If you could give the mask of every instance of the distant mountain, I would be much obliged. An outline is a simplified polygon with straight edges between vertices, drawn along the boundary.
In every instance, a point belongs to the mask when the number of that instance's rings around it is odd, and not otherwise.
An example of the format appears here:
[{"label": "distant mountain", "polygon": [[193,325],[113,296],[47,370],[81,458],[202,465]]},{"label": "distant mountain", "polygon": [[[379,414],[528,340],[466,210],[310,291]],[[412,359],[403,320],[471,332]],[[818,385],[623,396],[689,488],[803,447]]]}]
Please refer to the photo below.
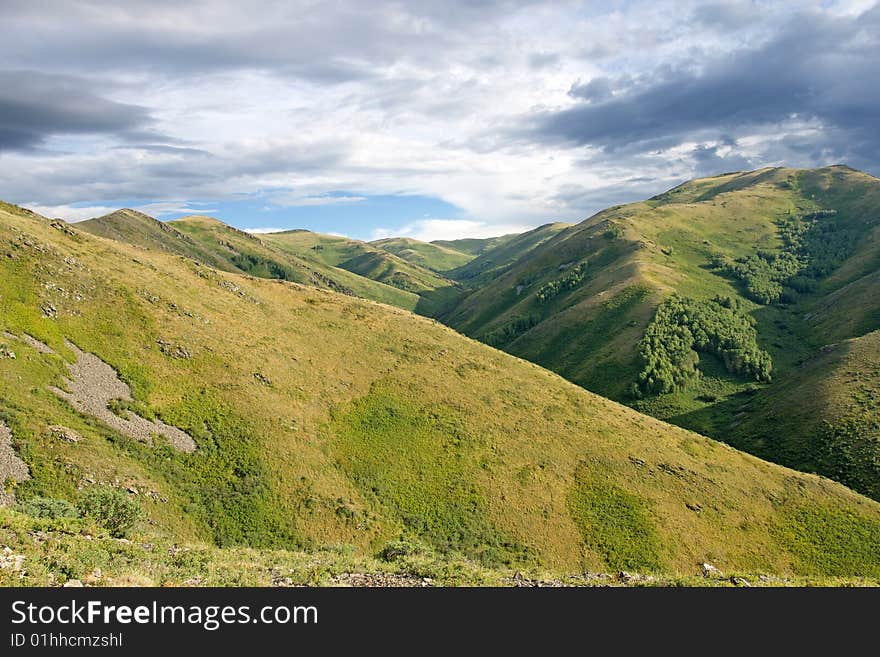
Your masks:
[{"label": "distant mountain", "polygon": [[[590,393],[531,363],[483,345],[427,318],[315,286],[308,280],[311,262],[279,259],[277,246],[208,219],[187,219],[170,225],[224,261],[262,275],[282,266],[286,275],[266,278],[220,270],[194,258],[94,236],[87,231],[3,204],[0,211],[0,421],[5,428],[3,452],[21,461],[2,482],[22,506],[0,512],[6,545],[26,556],[26,573],[0,570],[0,583],[47,584],[99,576],[106,582],[192,584],[193,570],[240,583],[287,577],[291,552],[266,550],[310,550],[290,572],[297,579],[349,572],[351,562],[377,555],[406,576],[428,572],[452,583],[475,568],[557,574],[620,570],[698,576],[705,561],[729,573],[880,577],[880,505],[829,480],[782,468]],[[115,541],[85,518],[33,518],[22,514],[59,513],[103,484],[141,506],[145,515],[130,543]],[[634,225],[582,227],[596,242],[584,257],[608,251],[626,256]],[[525,283],[521,296],[533,297],[541,286],[573,271],[578,262]],[[538,276],[549,250],[530,264]],[[683,237],[673,244],[677,253],[689,253]],[[548,243],[564,246],[563,228]]]},{"label": "distant mountain", "polygon": [[472,287],[476,287],[492,281],[495,277],[508,269],[511,265],[525,257],[539,246],[571,225],[563,223],[554,223],[541,226],[525,233],[487,240],[479,249],[476,257],[466,264],[446,274]]},{"label": "distant mountain", "polygon": [[457,251],[451,248],[443,246],[437,243],[429,243],[409,238],[388,238],[370,242],[371,245],[393,254],[411,263],[436,272],[447,272],[467,264],[474,258],[473,254]]},{"label": "distant mountain", "polygon": [[413,310],[421,300],[415,293],[367,279],[344,269],[335,267],[314,251],[306,250],[302,252],[283,248],[283,243],[239,230],[211,217],[201,216],[185,217],[173,222],[162,222],[137,211],[125,209],[98,218],[76,223],[77,227],[95,235],[146,248],[178,254],[222,270],[313,285]]},{"label": "distant mountain", "polygon": [[219,257],[185,234],[177,230],[168,224],[141,212],[125,208],[100,217],[78,222],[77,227],[94,235],[128,243],[145,248],[169,252],[199,260],[219,269],[233,271],[238,269],[223,257]]},{"label": "distant mountain", "polygon": [[490,249],[503,244],[519,235],[518,233],[514,233],[501,236],[486,238],[465,238],[453,240],[436,240],[431,242],[431,244],[476,257],[482,254]]},{"label": "distant mountain", "polygon": [[299,230],[267,234],[263,237],[266,242],[287,253],[300,257],[320,260],[326,264],[419,296],[418,302],[410,308],[423,315],[434,316],[457,299],[463,291],[457,283],[432,270],[400,257],[392,252],[368,243],[343,237],[325,235]]}]

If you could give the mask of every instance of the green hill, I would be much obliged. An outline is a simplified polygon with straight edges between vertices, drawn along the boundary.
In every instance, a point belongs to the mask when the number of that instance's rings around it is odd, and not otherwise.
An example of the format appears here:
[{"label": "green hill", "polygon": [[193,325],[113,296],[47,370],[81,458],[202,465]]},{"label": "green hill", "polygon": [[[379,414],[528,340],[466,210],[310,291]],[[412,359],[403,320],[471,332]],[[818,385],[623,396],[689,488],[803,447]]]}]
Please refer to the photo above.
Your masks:
[{"label": "green hill", "polygon": [[[23,520],[19,513],[0,513],[0,540],[30,558],[28,583],[48,583],[83,577],[99,566],[107,576],[138,567],[152,582],[181,583],[188,573],[240,573],[238,582],[253,582],[256,564],[267,579],[297,568],[296,582],[336,553],[340,564],[378,554],[437,554],[436,568],[454,581],[456,568],[523,568],[526,572],[651,571],[669,576],[695,574],[706,561],[728,572],[880,577],[880,505],[824,478],[788,470],[594,395],[546,370],[476,342],[424,317],[313,286],[219,271],[194,260],[104,239],[4,204],[0,209],[0,328],[6,356],[0,359],[0,420],[11,431],[11,446],[28,467],[29,479],[4,477],[6,487],[25,508],[47,508],[37,497],[75,502],[100,484],[114,487],[139,502],[145,514],[132,545],[99,537],[80,550],[90,529],[73,521]],[[156,432],[137,432],[148,425],[187,434],[196,451],[181,451]],[[316,556],[297,561],[288,550],[307,550]],[[202,219],[198,231],[218,229]]]},{"label": "green hill", "polygon": [[300,257],[307,255],[328,265],[337,267],[344,262],[365,253],[372,253],[376,250],[365,242],[341,236],[321,234],[306,230],[299,229],[265,234],[262,237],[266,242],[287,253]]},{"label": "green hill", "polygon": [[121,209],[106,215],[77,223],[77,228],[98,236],[128,243],[148,249],[159,250],[180,255],[204,262],[216,268],[228,271],[235,271],[239,269],[229,262],[228,258],[216,255],[186,234],[179,231],[167,223],[135,210],[129,209]]},{"label": "green hill", "polygon": [[756,454],[770,458],[802,471],[822,472],[876,499],[880,499],[880,351],[880,330],[866,335],[827,346],[775,385],[758,395],[741,400],[729,425],[730,443]]},{"label": "green hill", "polygon": [[191,216],[172,222],[162,222],[134,210],[121,210],[102,217],[78,223],[78,227],[92,234],[149,249],[159,250],[184,256],[225,271],[232,271],[267,278],[296,281],[330,289],[413,310],[419,302],[419,297],[412,293],[366,279],[343,269],[338,269],[309,250],[302,254],[280,248],[269,240],[231,227],[211,217]]},{"label": "green hill", "polygon": [[433,316],[458,299],[462,291],[456,283],[438,273],[406,260],[390,252],[367,243],[342,237],[319,234],[301,230],[267,234],[264,239],[280,250],[298,257],[316,258],[329,265],[417,296],[417,303],[406,307],[427,316]]},{"label": "green hill", "polygon": [[[469,335],[551,369],[582,386],[653,415],[722,439],[728,438],[733,417],[730,409],[742,404],[742,395],[754,395],[756,403],[788,379],[798,380],[801,364],[816,357],[826,344],[860,337],[880,327],[880,180],[847,167],[837,166],[814,170],[775,168],[690,181],[646,201],[610,208],[576,225],[555,231],[552,237],[510,259],[490,277],[467,279],[452,271],[473,290],[440,319]],[[784,455],[789,448],[770,444],[757,453],[784,463],[807,463]],[[835,418],[817,407],[809,410],[814,423]],[[462,268],[472,270],[497,253],[492,249]],[[795,435],[809,435],[812,423],[788,426]],[[810,468],[840,478],[839,468],[817,465]],[[876,491],[875,486],[859,483],[860,491]]]},{"label": "green hill", "polygon": [[525,233],[486,240],[482,240],[476,257],[466,264],[446,273],[450,277],[462,282],[471,287],[477,287],[489,283],[496,277],[509,270],[519,260],[569,226],[563,223],[553,223],[541,226]]},{"label": "green hill", "polygon": [[393,254],[411,263],[436,272],[444,272],[461,267],[469,262],[474,258],[473,254],[460,252],[436,243],[429,243],[409,238],[389,238],[370,242],[371,245]]},{"label": "green hill", "polygon": [[515,233],[489,238],[465,238],[454,240],[436,240],[431,242],[431,244],[476,257],[483,254],[490,249],[503,244],[520,235]]}]

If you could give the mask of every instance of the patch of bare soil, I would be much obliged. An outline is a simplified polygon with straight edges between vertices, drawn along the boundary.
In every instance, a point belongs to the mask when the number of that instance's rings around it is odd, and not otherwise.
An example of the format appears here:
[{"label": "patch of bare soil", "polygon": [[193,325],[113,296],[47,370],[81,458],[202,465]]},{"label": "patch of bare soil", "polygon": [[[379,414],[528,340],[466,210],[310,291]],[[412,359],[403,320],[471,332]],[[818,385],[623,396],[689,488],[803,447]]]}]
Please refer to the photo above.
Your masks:
[{"label": "patch of bare soil", "polygon": [[20,457],[15,453],[12,443],[12,431],[0,421],[0,506],[11,506],[16,499],[13,491],[7,491],[6,486],[10,481],[21,482],[30,478],[28,467]]},{"label": "patch of bare soil", "polygon": [[52,386],[50,390],[67,401],[79,412],[90,415],[100,420],[112,428],[136,440],[152,445],[153,435],[157,434],[166,438],[171,446],[182,452],[193,452],[196,448],[195,441],[188,434],[177,428],[166,424],[159,420],[147,420],[129,410],[124,411],[127,417],[122,417],[110,410],[110,402],[114,400],[133,401],[129,386],[120,380],[115,370],[96,356],[81,350],[69,341],[65,344],[77,355],[77,362],[68,365],[71,379],[65,379],[66,391]]}]

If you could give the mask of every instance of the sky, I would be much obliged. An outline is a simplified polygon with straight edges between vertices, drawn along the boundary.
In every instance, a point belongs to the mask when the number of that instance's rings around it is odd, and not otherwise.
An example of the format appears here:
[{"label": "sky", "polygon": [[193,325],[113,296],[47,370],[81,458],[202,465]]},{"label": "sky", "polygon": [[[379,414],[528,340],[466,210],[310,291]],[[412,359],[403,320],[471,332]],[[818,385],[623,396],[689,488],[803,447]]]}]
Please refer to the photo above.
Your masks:
[{"label": "sky", "polygon": [[502,0],[275,2],[144,0],[113,1],[1,0],[0,11],[0,198],[73,222],[131,206],[162,219],[205,213],[255,232],[301,228],[371,240],[398,234],[426,240],[489,236],[521,231],[552,221],[581,221],[604,207],[645,198],[693,177],[778,165],[805,167],[842,163],[880,175],[880,5],[862,0],[538,2]]}]

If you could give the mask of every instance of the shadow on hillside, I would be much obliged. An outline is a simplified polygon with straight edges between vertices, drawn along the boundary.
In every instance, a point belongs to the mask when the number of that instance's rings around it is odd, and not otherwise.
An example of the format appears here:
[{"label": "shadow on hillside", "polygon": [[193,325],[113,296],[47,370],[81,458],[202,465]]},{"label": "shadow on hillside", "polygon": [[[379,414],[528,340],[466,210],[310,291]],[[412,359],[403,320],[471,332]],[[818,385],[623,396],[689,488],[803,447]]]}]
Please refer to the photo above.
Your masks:
[{"label": "shadow on hillside", "polygon": [[438,319],[450,312],[457,304],[467,294],[467,290],[458,285],[450,285],[443,287],[437,288],[433,290],[420,292],[419,299],[414,310],[418,314]]}]

